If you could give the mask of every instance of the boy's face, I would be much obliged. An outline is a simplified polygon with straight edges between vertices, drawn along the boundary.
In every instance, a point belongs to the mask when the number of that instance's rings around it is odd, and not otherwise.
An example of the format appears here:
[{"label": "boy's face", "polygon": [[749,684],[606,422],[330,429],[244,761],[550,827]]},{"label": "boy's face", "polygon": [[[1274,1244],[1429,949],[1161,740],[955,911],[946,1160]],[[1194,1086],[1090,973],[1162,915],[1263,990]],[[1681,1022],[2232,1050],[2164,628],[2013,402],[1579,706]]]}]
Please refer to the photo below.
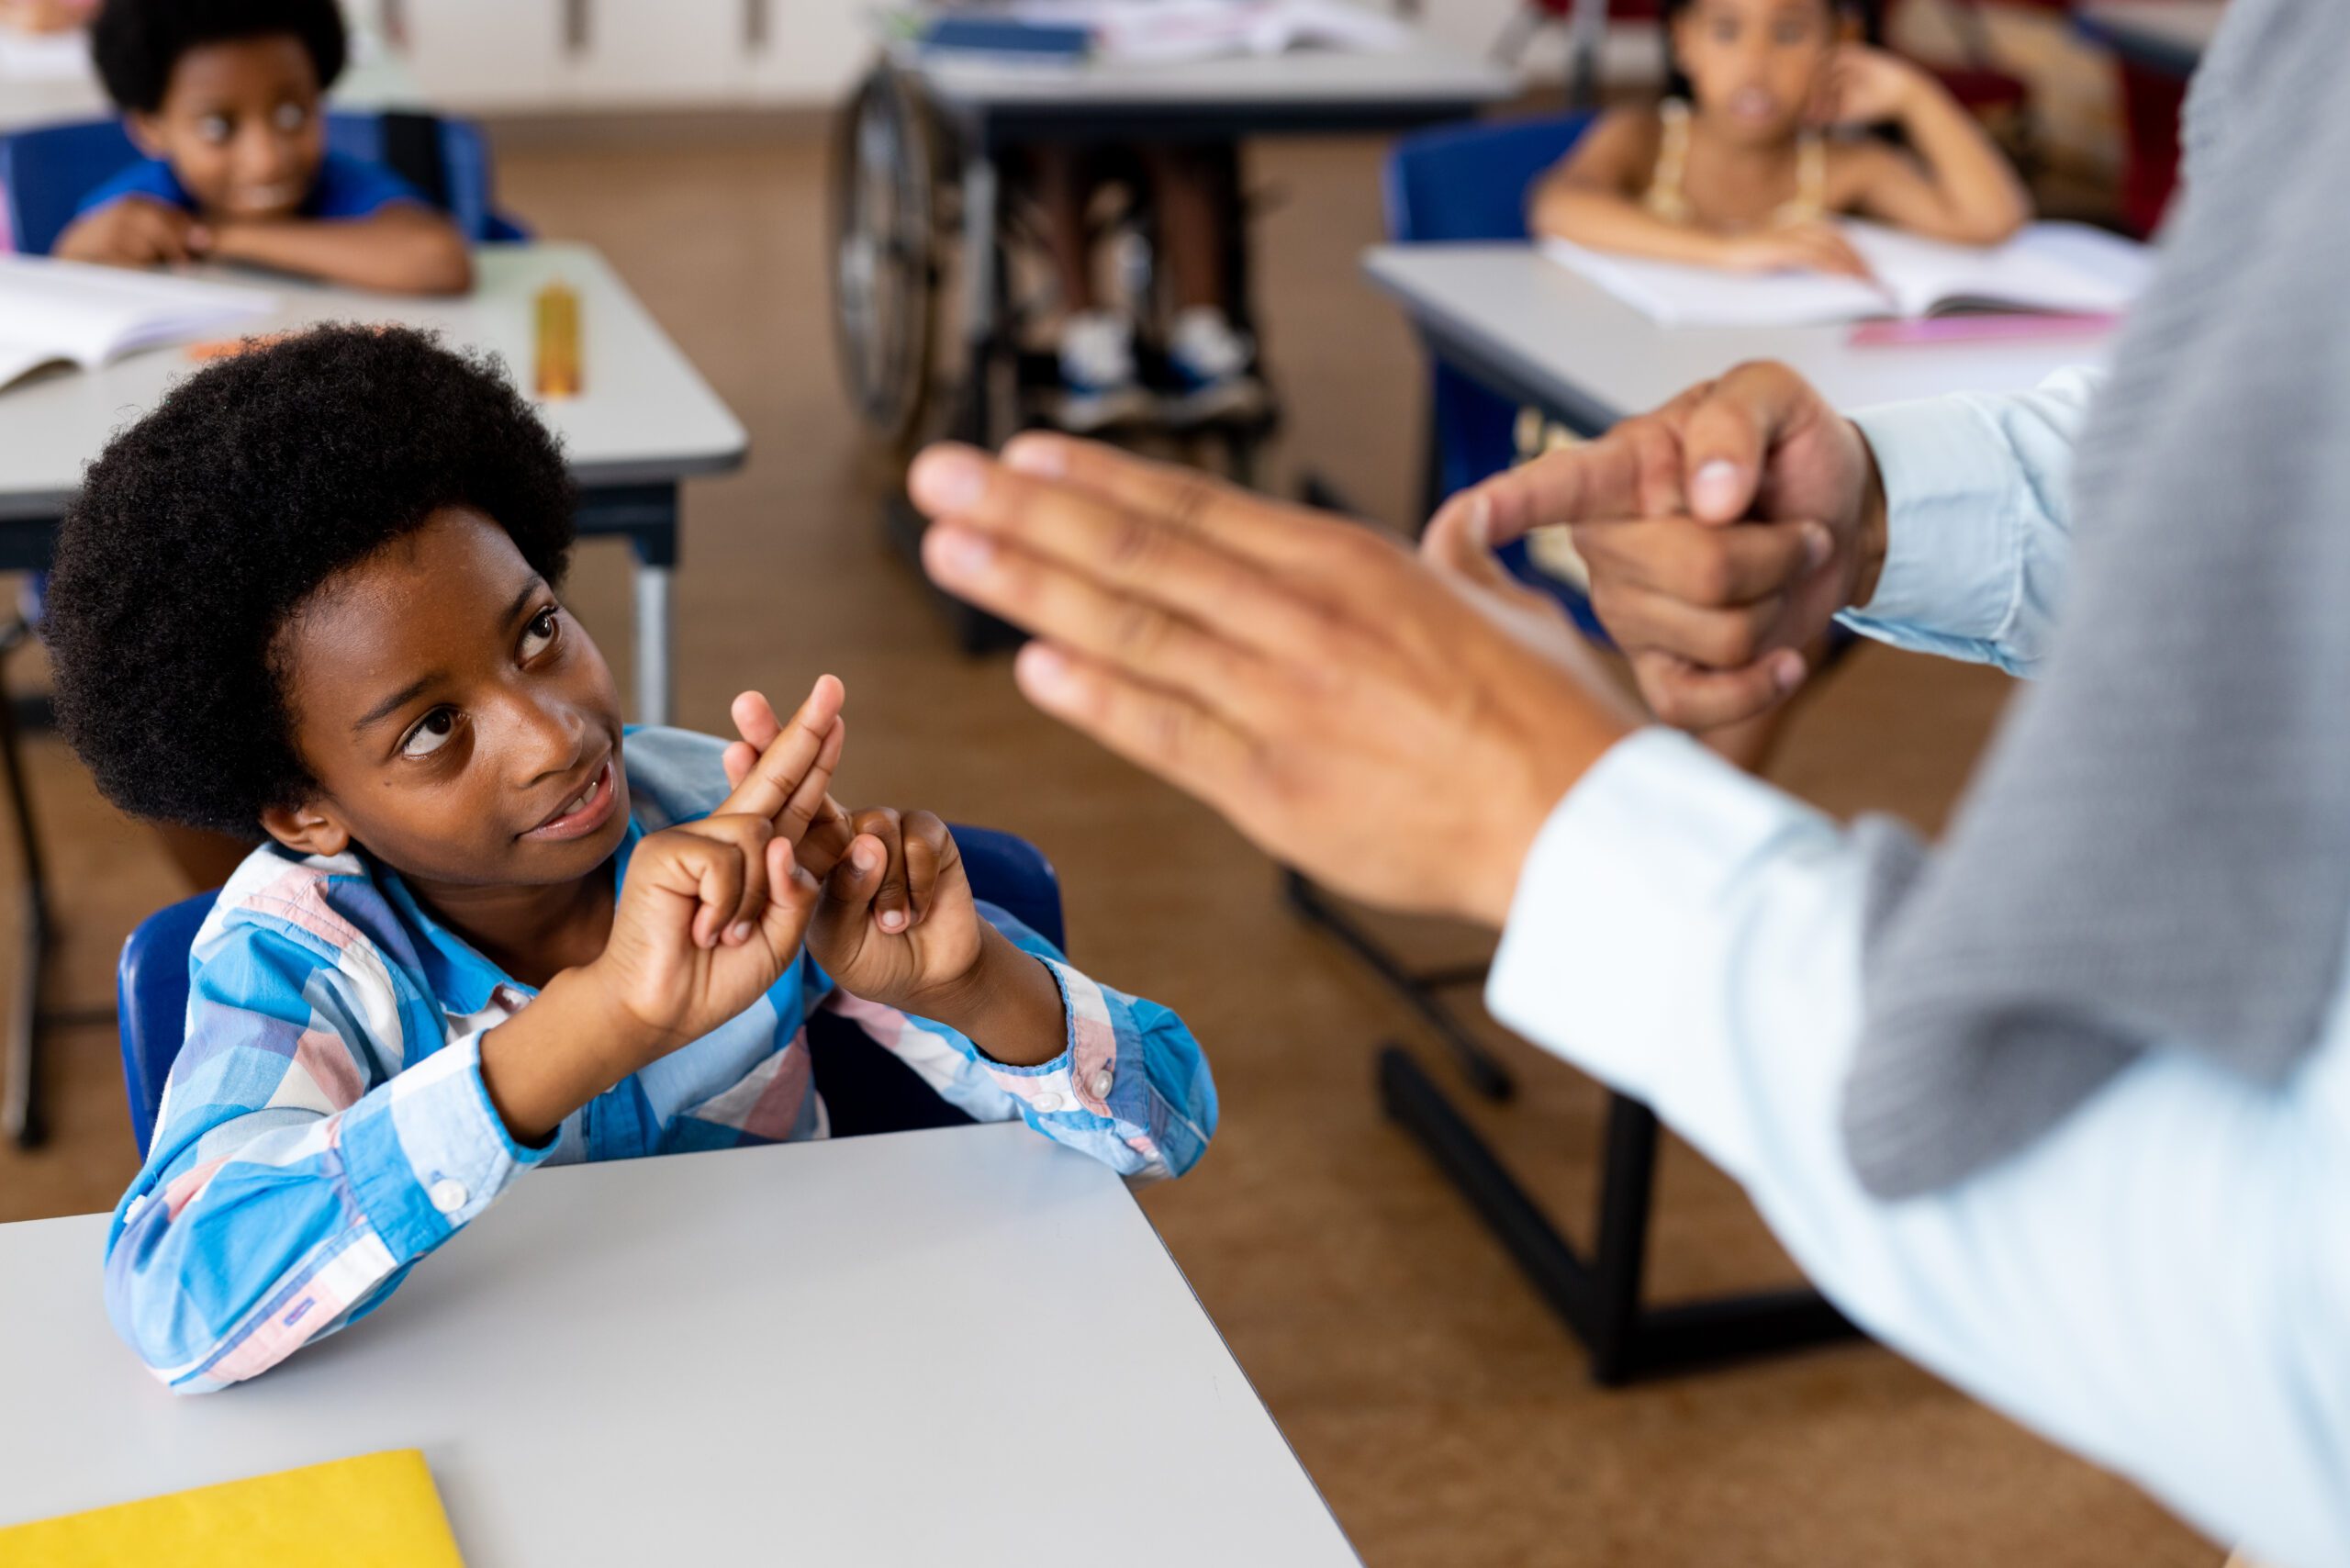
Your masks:
[{"label": "boy's face", "polygon": [[163,101],[154,113],[130,116],[131,135],[149,154],[164,158],[206,216],[216,219],[283,218],[295,212],[309,194],[324,154],[324,132],[316,68],[307,49],[292,35],[272,35],[202,45],[186,51],[174,65]]},{"label": "boy's face", "polygon": [[352,842],[417,882],[474,887],[556,883],[583,877],[608,859],[625,834],[629,806],[617,692],[599,652],[498,526],[476,511],[451,507],[435,512],[425,526],[330,580],[299,608],[280,633],[274,653],[286,677],[297,751],[321,791],[300,808],[265,812],[263,824],[280,841],[308,853],[339,853]]},{"label": "boy's face", "polygon": [[1831,6],[1819,0],[1696,0],[1673,21],[1673,53],[1691,83],[1694,99],[1711,124],[1742,143],[1765,144],[1791,137],[1805,121],[1837,40]]}]

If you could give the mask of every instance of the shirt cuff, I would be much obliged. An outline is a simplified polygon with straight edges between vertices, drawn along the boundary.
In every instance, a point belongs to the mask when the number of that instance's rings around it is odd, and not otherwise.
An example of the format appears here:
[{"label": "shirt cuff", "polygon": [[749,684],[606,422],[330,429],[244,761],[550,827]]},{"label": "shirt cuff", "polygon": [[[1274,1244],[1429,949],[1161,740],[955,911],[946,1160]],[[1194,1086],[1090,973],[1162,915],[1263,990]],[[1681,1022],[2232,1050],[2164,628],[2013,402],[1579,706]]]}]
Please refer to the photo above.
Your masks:
[{"label": "shirt cuff", "polygon": [[1889,405],[1852,415],[1874,455],[1887,500],[1887,552],[1872,600],[1845,618],[1864,633],[1873,623],[1924,629],[1946,636],[1986,641],[1997,637],[2011,619],[2018,576],[2015,562],[2015,458],[1982,411],[1962,399],[1939,398]]},{"label": "shirt cuff", "polygon": [[517,1144],[491,1101],[480,1070],[478,1032],[453,1042],[392,1078],[365,1114],[345,1114],[339,1130],[340,1156],[359,1204],[380,1238],[402,1264],[426,1254],[489,1205],[521,1171],[544,1160],[556,1140],[536,1149]]},{"label": "shirt cuff", "polygon": [[1688,1074],[1690,998],[1721,983],[1707,968],[1717,963],[1724,946],[1726,894],[1740,874],[1795,826],[1813,826],[1821,819],[1792,798],[1740,772],[1679,732],[1650,727],[1617,742],[1559,803],[1538,835],[1522,869],[1485,991],[1488,1009],[1504,1025],[1635,1098],[1662,1105]]}]

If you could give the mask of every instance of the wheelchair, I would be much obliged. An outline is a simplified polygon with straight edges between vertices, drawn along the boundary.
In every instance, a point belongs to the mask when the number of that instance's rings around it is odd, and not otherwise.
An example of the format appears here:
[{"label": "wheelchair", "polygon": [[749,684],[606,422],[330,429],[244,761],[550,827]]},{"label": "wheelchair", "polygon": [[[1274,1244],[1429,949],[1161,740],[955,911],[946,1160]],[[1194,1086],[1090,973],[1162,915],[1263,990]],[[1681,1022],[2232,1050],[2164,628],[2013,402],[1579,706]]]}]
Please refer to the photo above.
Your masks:
[{"label": "wheelchair", "polygon": [[[896,466],[928,441],[951,438],[990,448],[1022,430],[1050,427],[1050,395],[1058,383],[1056,354],[1039,345],[1040,329],[1058,306],[1045,257],[1043,216],[1023,189],[1023,147],[983,149],[925,94],[918,64],[883,57],[860,82],[839,114],[831,143],[829,254],[836,352],[845,391],[876,454]],[[1138,319],[1137,362],[1146,386],[1158,378],[1166,360],[1150,324],[1164,318],[1157,218],[1138,162],[1115,143],[1070,137],[1095,167],[1102,191],[1089,216],[1089,241],[1114,256],[1118,295]],[[1223,470],[1243,485],[1253,481],[1259,451],[1280,424],[1279,402],[1269,385],[1264,408],[1243,415],[1176,426],[1140,420],[1107,432],[1137,444],[1168,445],[1192,462],[1220,447]],[[1239,152],[1236,142],[1202,143],[1227,206],[1225,295],[1237,327],[1254,335]],[[965,645],[974,651],[1004,640],[998,624],[951,603]],[[890,531],[902,546],[918,542],[921,523],[899,496],[890,506]]]}]

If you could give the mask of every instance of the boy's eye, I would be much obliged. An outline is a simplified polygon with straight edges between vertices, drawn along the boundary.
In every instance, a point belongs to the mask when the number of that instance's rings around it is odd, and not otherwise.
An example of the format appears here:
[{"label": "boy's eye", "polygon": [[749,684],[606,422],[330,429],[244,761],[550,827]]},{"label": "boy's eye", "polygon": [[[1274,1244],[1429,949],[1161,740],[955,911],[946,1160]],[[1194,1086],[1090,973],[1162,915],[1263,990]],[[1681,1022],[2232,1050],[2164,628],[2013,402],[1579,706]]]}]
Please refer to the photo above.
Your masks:
[{"label": "boy's eye", "polygon": [[426,756],[439,750],[453,736],[456,714],[453,709],[440,708],[426,715],[402,740],[399,755],[412,758]]},{"label": "boy's eye", "polygon": [[273,118],[277,130],[292,133],[302,129],[308,119],[308,111],[304,105],[290,101],[279,105],[274,113]]},{"label": "boy's eye", "polygon": [[521,642],[520,654],[525,660],[534,657],[554,643],[559,632],[559,612],[555,607],[550,606],[540,612],[527,626]]},{"label": "boy's eye", "polygon": [[217,145],[225,143],[230,139],[231,124],[227,115],[208,114],[199,118],[196,128],[199,137],[205,141]]},{"label": "boy's eye", "polygon": [[1781,21],[1774,29],[1775,41],[1786,45],[1798,45],[1808,41],[1811,34],[1811,28],[1800,19]]}]

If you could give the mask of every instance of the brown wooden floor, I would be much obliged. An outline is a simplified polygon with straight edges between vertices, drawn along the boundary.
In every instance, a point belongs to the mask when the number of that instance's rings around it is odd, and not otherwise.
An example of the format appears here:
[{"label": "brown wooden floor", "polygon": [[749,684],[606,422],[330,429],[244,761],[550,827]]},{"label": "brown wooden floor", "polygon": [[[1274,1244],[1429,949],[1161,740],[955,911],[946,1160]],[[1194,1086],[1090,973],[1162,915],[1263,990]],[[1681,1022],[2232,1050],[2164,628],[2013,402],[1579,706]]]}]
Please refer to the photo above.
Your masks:
[{"label": "brown wooden floor", "polygon": [[[1147,1210],[1351,1538],[1371,1564],[2033,1564],[2037,1568],[2208,1568],[2218,1554],[2120,1482],[2058,1453],[1880,1350],[1849,1348],[1618,1394],[1591,1388],[1573,1345],[1405,1139],[1382,1120],[1370,1090],[1372,1047],[1392,1036],[1427,1046],[1394,1005],[1282,911],[1271,867],[1204,811],[1041,719],[1016,699],[1002,664],[959,658],[912,573],[877,543],[877,478],[835,387],[822,268],[822,158],[811,144],[738,139],[727,146],[511,151],[501,168],[505,197],[546,234],[600,244],[745,422],[754,454],[742,474],[689,488],[677,618],[682,720],[713,729],[744,686],[796,695],[822,669],[845,678],[856,722],[845,791],[1022,831],[1044,844],[1064,871],[1077,955],[1103,977],[1180,1007],[1209,1047],[1223,1096],[1224,1130],[1196,1175],[1146,1195]],[[1261,221],[1262,291],[1292,417],[1281,468],[1319,467],[1373,514],[1400,522],[1413,490],[1421,368],[1404,328],[1355,273],[1355,253],[1376,235],[1375,146],[1304,142],[1258,158],[1254,178],[1279,196]],[[1883,808],[1937,823],[2006,692],[1999,678],[1869,649],[1849,661],[1799,723],[1776,771],[1790,785],[1838,812]],[[112,814],[53,740],[35,744],[37,782],[61,882],[60,1003],[105,1006],[117,947],[136,919],[178,892],[147,834]],[[55,1034],[57,1137],[34,1157],[0,1150],[0,1220],[108,1207],[133,1167],[110,1028]],[[1784,1278],[1788,1267],[1731,1184],[1678,1148],[1662,1174],[1651,1277],[1660,1296]],[[1539,1193],[1572,1216],[1589,1210],[1600,1094],[1569,1070],[1514,1047],[1527,1091],[1516,1106],[1480,1117]],[[600,546],[584,552],[574,597],[622,666],[628,608],[622,556]]]}]

